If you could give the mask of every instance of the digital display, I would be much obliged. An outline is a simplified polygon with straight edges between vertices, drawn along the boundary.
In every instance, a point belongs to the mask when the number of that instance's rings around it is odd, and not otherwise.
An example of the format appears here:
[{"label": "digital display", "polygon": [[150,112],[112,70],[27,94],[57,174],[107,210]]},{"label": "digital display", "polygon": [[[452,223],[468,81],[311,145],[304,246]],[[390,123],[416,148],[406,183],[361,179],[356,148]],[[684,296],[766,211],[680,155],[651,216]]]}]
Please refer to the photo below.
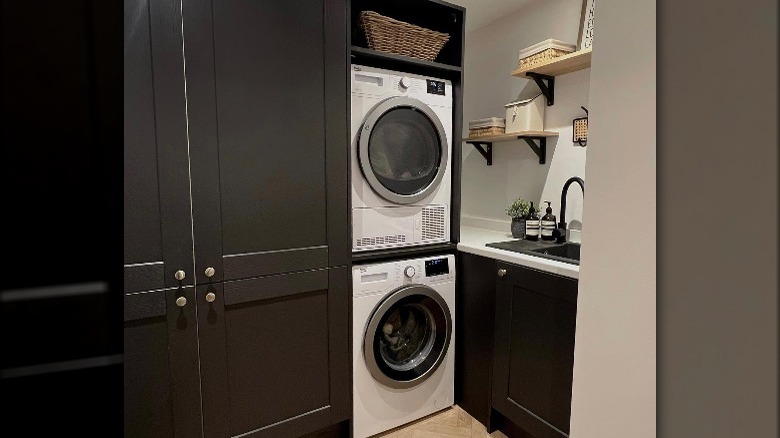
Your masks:
[{"label": "digital display", "polygon": [[441,95],[445,95],[445,83],[442,81],[438,81],[430,79],[426,80],[427,84],[427,93]]},{"label": "digital display", "polygon": [[426,277],[448,274],[449,273],[448,260],[449,259],[444,258],[440,259],[425,260],[425,273]]}]

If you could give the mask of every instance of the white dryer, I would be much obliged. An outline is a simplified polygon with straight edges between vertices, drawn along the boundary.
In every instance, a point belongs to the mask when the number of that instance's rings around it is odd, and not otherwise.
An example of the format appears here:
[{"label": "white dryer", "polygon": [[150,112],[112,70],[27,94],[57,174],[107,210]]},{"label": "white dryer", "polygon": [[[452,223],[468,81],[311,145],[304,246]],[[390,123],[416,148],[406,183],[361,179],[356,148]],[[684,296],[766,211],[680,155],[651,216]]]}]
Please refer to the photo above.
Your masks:
[{"label": "white dryer", "polygon": [[450,241],[450,219],[453,94],[451,81],[357,65],[353,65],[351,72],[351,132],[352,240],[353,252]]},{"label": "white dryer", "polygon": [[355,438],[363,438],[397,427],[453,405],[454,401],[455,291],[455,259],[453,254],[353,267],[353,428]]}]

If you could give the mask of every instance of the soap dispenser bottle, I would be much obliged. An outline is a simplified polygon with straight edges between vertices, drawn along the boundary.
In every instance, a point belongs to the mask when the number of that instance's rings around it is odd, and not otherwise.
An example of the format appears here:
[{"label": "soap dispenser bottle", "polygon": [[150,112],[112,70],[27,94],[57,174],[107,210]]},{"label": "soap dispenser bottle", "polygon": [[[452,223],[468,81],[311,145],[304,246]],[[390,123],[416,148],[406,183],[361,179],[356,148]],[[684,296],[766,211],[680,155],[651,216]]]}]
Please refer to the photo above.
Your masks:
[{"label": "soap dispenser bottle", "polygon": [[538,241],[540,230],[540,220],[534,208],[533,202],[532,201],[529,210],[528,217],[526,221],[526,240]]},{"label": "soap dispenser bottle", "polygon": [[541,219],[541,239],[547,241],[551,241],[555,239],[553,232],[556,228],[556,218],[551,207],[551,201],[545,201],[548,205],[546,209],[546,213]]}]

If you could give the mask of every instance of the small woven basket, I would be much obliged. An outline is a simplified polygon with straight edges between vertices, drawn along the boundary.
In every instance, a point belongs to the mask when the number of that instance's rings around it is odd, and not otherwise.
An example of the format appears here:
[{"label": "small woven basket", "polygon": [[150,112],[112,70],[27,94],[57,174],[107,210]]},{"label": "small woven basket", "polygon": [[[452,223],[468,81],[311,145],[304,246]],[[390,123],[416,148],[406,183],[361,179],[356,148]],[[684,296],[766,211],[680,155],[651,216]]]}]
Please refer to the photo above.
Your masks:
[{"label": "small woven basket", "polygon": [[364,31],[369,48],[380,51],[392,53],[429,61],[433,61],[438,55],[444,45],[450,38],[449,34],[435,31],[384,16],[372,11],[361,11],[360,16],[360,25]]},{"label": "small woven basket", "polygon": [[571,53],[570,51],[566,51],[553,48],[550,48],[524,58],[520,59],[519,64],[519,68],[523,69],[528,68],[534,67],[534,66],[552,59]]},{"label": "small woven basket", "polygon": [[491,136],[503,134],[505,133],[505,127],[501,126],[489,126],[491,127],[475,128],[469,130],[469,138],[480,137]]}]

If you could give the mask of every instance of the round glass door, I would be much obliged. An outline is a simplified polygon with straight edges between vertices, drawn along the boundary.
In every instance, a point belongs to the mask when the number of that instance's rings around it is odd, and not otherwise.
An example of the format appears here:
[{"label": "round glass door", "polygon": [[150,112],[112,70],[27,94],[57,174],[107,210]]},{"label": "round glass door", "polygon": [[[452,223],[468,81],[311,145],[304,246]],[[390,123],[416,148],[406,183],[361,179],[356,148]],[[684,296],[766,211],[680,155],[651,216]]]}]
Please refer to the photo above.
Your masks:
[{"label": "round glass door", "polygon": [[431,108],[418,100],[404,97],[394,97],[381,102],[368,113],[359,139],[359,158],[362,171],[369,184],[380,196],[394,203],[407,204],[420,201],[436,189],[443,176],[447,160],[448,148],[443,127]]},{"label": "round glass door", "polygon": [[452,328],[452,323],[448,306],[437,292],[427,287],[418,285],[403,287],[386,298],[373,313],[364,336],[364,356],[370,372],[377,381],[393,388],[408,388],[416,385],[428,378],[443,361],[449,345]]}]

